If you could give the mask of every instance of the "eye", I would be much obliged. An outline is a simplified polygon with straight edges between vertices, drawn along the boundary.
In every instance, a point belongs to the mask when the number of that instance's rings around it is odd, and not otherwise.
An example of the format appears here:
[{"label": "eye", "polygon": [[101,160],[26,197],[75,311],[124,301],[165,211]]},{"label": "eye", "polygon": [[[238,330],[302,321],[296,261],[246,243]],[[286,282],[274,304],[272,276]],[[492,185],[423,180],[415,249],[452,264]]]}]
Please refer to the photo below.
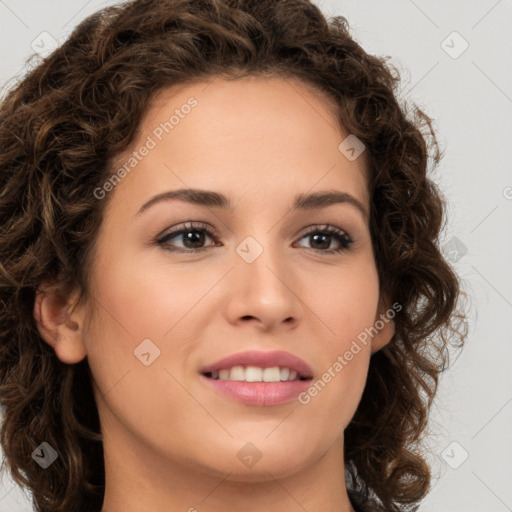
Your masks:
[{"label": "eye", "polygon": [[[214,238],[214,233],[208,225],[200,223],[190,223],[170,232],[157,240],[157,243],[163,246],[168,250],[174,252],[190,253],[202,251],[206,248],[201,246],[205,243],[205,238]],[[182,246],[185,250],[176,249],[176,243],[169,243],[169,240],[177,239],[183,242]]]},{"label": "eye", "polygon": [[[213,243],[210,243],[210,247],[221,245],[215,239],[215,232],[207,224],[190,222],[166,234],[158,239],[157,243],[172,252],[183,253],[197,253],[205,250],[209,247],[204,246],[207,238],[212,239]],[[330,225],[312,226],[299,240],[308,239],[313,246],[312,249],[325,254],[333,254],[348,250],[353,241],[345,231]],[[339,245],[334,249],[329,249],[333,241]],[[175,239],[182,242],[181,246],[175,242],[169,243]]]},{"label": "eye", "polygon": [[[317,226],[312,226],[300,240],[307,238],[313,246],[312,249],[316,250],[320,252],[329,254],[338,253],[348,250],[351,245],[352,245],[353,241],[349,235],[344,231],[331,225],[324,225],[323,227]],[[338,244],[338,248],[334,249],[329,249],[333,241]]]}]

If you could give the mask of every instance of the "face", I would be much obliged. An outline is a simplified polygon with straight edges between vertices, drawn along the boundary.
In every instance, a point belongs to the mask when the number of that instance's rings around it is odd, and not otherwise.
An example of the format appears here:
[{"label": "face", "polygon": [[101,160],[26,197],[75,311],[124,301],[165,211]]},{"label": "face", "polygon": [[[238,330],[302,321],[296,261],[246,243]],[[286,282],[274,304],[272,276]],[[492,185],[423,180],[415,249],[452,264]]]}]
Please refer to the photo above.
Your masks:
[{"label": "face", "polygon": [[[334,447],[343,447],[343,432],[355,412],[364,388],[371,354],[390,339],[390,321],[372,339],[363,336],[385,310],[379,307],[379,286],[368,224],[369,203],[364,153],[354,160],[338,148],[349,133],[340,127],[328,103],[295,80],[252,78],[229,81],[219,80],[164,91],[155,98],[140,127],[136,141],[112,168],[118,178],[96,191],[101,200],[109,201],[97,240],[89,278],[90,291],[77,334],[91,367],[102,428],[107,438],[176,464],[199,468],[214,475],[232,474],[232,478],[255,479],[269,471],[276,476],[284,476],[307,466]],[[275,379],[275,370],[221,371],[217,361],[247,351],[257,352],[263,359],[238,359],[224,364],[224,370],[237,366],[296,368],[305,380],[283,383],[241,382],[235,374],[246,380]],[[337,200],[304,200],[306,196],[337,192]],[[242,461],[245,453],[262,457],[253,468]],[[287,353],[289,358],[273,359],[275,350]],[[166,199],[163,194],[186,190]]]}]

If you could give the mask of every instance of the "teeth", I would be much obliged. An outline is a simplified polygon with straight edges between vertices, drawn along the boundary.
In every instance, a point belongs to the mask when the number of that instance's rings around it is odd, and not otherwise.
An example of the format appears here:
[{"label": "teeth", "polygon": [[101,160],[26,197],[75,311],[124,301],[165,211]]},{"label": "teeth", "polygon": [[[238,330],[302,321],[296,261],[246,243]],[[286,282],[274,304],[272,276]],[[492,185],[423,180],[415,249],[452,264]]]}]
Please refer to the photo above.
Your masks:
[{"label": "teeth", "polygon": [[265,382],[279,382],[280,380],[280,371],[279,367],[271,367],[269,368],[265,368],[262,373],[262,380]]},{"label": "teeth", "polygon": [[278,366],[266,368],[251,366],[244,367],[240,365],[239,366],[235,366],[230,369],[223,369],[217,372],[217,371],[211,373],[211,378],[221,380],[228,380],[254,382],[275,382],[299,380],[297,372],[286,367],[280,368]]},{"label": "teeth", "polygon": [[232,380],[241,381],[245,380],[245,372],[243,367],[241,366],[236,366],[232,368],[230,373],[229,374],[228,378]]},{"label": "teeth", "polygon": [[250,382],[261,382],[262,380],[263,372],[262,368],[249,366],[245,369],[245,381]]},{"label": "teeth", "polygon": [[228,380],[230,377],[230,370],[228,369],[224,369],[219,371],[219,379],[222,380]]}]

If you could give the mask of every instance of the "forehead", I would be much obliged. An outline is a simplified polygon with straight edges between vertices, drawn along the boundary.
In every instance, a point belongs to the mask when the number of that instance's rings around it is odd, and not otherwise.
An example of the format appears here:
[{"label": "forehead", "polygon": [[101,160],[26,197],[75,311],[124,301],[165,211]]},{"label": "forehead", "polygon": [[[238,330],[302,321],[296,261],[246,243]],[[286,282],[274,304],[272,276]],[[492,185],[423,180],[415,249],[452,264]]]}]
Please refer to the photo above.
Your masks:
[{"label": "forehead", "polygon": [[[112,172],[124,165],[130,175],[117,187],[116,193],[129,188],[139,196],[162,192],[163,189],[182,188],[222,189],[228,195],[233,196],[250,191],[259,191],[261,199],[271,196],[275,199],[289,191],[291,197],[303,192],[336,187],[357,196],[364,203],[368,201],[366,182],[366,156],[363,152],[358,160],[350,161],[340,149],[340,143],[350,135],[341,124],[333,104],[309,86],[296,79],[250,77],[233,80],[216,78],[211,81],[177,86],[160,91],[153,99],[139,126],[136,139],[124,153],[118,156],[112,167]],[[134,162],[133,153],[147,146],[146,155]],[[133,166],[125,166],[131,157]]]}]

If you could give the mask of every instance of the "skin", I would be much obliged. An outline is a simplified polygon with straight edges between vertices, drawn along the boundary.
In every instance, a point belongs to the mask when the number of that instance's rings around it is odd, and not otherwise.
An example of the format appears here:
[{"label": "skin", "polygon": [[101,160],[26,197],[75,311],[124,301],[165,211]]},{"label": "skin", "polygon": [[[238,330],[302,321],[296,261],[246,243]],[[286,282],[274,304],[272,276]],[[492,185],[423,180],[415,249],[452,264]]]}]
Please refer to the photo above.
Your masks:
[{"label": "skin", "polygon": [[[391,320],[306,406],[295,400],[276,406],[254,406],[238,403],[204,385],[199,376],[200,367],[242,350],[285,350],[305,359],[319,379],[363,330],[373,324],[389,307],[380,303],[379,285],[367,217],[347,202],[304,211],[290,211],[295,194],[334,190],[351,194],[369,211],[365,153],[351,162],[337,148],[348,133],[337,121],[328,100],[294,79],[248,77],[230,81],[221,79],[166,90],[157,95],[144,118],[136,141],[116,165],[143,144],[154,129],[193,95],[199,103],[105,198],[109,202],[96,243],[87,299],[77,304],[78,290],[36,296],[34,314],[41,334],[62,361],[72,365],[87,356],[90,365],[104,439],[106,484],[103,512],[171,511],[352,511],[346,490],[343,457],[344,431],[355,413],[365,385],[371,355],[389,342],[395,329]],[[181,200],[159,202],[137,217],[137,210],[152,197],[166,191],[189,187],[219,192],[231,198],[232,210],[194,205]],[[170,252],[169,247],[187,250],[183,234],[160,246],[155,240],[188,221],[205,223],[216,232],[213,239],[205,235],[201,253]],[[314,224],[321,235],[325,223],[349,233],[353,243],[343,252],[326,255],[325,251],[342,246],[334,236],[323,245],[303,232]],[[134,355],[134,349],[147,337],[161,350],[160,356],[146,367]],[[264,250],[252,263],[245,262],[235,250],[250,235]],[[250,468],[236,456],[248,441],[254,444],[262,458]]]}]

